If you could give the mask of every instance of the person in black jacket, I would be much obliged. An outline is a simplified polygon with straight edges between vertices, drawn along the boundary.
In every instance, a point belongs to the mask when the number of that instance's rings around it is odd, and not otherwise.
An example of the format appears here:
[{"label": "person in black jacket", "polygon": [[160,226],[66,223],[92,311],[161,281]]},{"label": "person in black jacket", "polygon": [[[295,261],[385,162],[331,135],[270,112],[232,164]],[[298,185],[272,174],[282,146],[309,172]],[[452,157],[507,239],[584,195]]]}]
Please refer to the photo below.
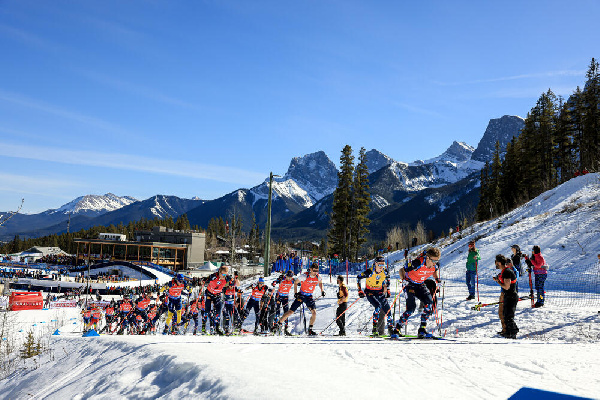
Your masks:
[{"label": "person in black jacket", "polygon": [[498,254],[495,259],[495,267],[502,270],[498,276],[494,276],[494,280],[501,286],[502,290],[501,298],[503,299],[503,310],[504,332],[502,336],[512,339],[516,339],[516,334],[520,331],[514,320],[517,303],[518,305],[518,295],[516,289],[516,282],[517,278],[515,272],[510,268],[506,266],[508,260],[503,255]]}]

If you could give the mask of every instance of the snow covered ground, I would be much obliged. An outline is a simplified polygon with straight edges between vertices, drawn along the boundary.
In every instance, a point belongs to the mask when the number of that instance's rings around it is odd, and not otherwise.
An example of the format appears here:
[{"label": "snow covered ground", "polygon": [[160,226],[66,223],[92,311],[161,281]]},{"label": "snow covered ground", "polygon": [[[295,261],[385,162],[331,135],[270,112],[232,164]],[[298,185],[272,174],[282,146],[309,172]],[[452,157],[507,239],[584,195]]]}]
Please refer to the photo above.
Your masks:
[{"label": "snow covered ground", "polygon": [[[22,339],[30,328],[45,339],[52,351],[21,363],[23,367],[0,382],[2,398],[87,399],[99,398],[129,399],[174,398],[255,399],[337,398],[366,399],[384,396],[426,399],[506,399],[525,386],[590,398],[600,398],[600,311],[597,256],[600,248],[600,178],[596,173],[572,180],[545,194],[498,220],[482,223],[442,243],[442,276],[445,282],[443,310],[429,320],[428,328],[448,340],[405,340],[393,341],[368,337],[372,309],[366,300],[358,300],[347,312],[348,337],[335,337],[335,324],[316,337],[250,336],[106,336],[83,338],[77,310],[13,312],[16,334]],[[499,289],[492,281],[494,255],[499,253],[508,255],[510,245],[517,242],[525,252],[538,243],[550,266],[546,306],[533,310],[528,300],[519,303],[515,320],[520,329],[518,340],[508,340],[495,335],[500,328],[496,306],[483,307],[479,312],[470,308],[477,303],[465,301],[464,267],[467,241],[474,237],[481,252],[479,297],[483,303],[498,300]],[[317,300],[316,332],[321,332],[335,318],[335,285],[324,275],[326,297]],[[290,319],[291,330],[296,333],[304,332],[300,311]],[[399,252],[387,255],[396,272],[403,261]],[[408,333],[416,333],[419,316],[416,312],[408,323]],[[355,278],[350,277],[351,303],[357,298]],[[404,310],[404,298],[399,295],[395,315]],[[521,292],[528,291],[527,278],[520,279]],[[250,316],[244,325],[252,330],[254,318]],[[392,278],[392,295],[401,288]],[[48,336],[56,327],[60,329],[60,336]]]}]

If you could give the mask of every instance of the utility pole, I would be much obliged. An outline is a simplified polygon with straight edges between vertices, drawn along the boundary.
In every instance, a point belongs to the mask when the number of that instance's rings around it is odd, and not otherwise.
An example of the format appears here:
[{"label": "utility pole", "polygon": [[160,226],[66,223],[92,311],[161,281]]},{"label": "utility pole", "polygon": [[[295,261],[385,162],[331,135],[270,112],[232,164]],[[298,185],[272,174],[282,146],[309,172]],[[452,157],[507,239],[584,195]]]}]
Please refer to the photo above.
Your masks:
[{"label": "utility pole", "polygon": [[271,171],[270,175],[269,184],[268,206],[267,211],[267,220],[265,232],[265,245],[264,268],[264,276],[267,276],[269,272],[270,252],[270,243],[271,221],[271,214],[272,192],[272,183],[274,177],[279,177],[278,175],[274,175]]}]

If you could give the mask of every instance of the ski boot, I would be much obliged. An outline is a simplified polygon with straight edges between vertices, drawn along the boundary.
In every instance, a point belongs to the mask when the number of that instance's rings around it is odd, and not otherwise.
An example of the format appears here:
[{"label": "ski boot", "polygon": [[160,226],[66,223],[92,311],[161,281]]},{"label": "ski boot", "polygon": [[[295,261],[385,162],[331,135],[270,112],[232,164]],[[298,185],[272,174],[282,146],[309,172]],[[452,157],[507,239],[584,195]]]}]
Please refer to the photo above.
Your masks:
[{"label": "ski boot", "polygon": [[317,336],[317,333],[315,332],[314,331],[312,328],[309,328],[308,332],[308,336]]},{"label": "ski boot", "polygon": [[417,337],[420,339],[427,338],[432,336],[426,331],[425,327],[421,326],[418,330]]},{"label": "ski boot", "polygon": [[372,330],[371,337],[377,337],[379,336],[378,327],[377,329],[377,324],[375,323],[374,322]]},{"label": "ski boot", "polygon": [[196,326],[193,330],[193,334],[194,336],[197,334],[197,330]]},{"label": "ski boot", "polygon": [[222,330],[221,330],[219,326],[217,326],[215,330],[215,333],[220,336],[223,336],[224,334]]},{"label": "ski boot", "polygon": [[287,336],[292,336],[292,335],[289,331],[287,327],[285,327],[284,330],[284,335]]}]

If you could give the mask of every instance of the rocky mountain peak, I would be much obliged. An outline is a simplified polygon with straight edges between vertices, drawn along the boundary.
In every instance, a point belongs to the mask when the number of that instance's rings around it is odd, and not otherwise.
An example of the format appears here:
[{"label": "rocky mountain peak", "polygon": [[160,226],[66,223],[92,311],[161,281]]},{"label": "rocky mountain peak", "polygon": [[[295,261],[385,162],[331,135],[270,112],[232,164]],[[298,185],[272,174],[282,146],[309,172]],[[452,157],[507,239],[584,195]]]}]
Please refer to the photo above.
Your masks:
[{"label": "rocky mountain peak", "polygon": [[503,153],[506,149],[506,145],[512,140],[513,136],[518,137],[524,125],[524,119],[518,116],[514,116],[504,115],[503,117],[490,120],[483,136],[473,154],[471,158],[474,160],[484,162],[492,160],[496,142],[499,141],[501,150]]},{"label": "rocky mountain peak", "polygon": [[461,162],[469,160],[475,150],[473,147],[463,142],[454,141],[450,147],[440,156],[440,158],[455,161]]},{"label": "rocky mountain peak", "polygon": [[331,193],[337,185],[337,175],[338,171],[334,163],[328,157],[323,150],[314,153],[308,154],[302,157],[294,157],[291,161],[287,172],[283,178],[283,180],[293,179],[300,186],[306,190],[312,195],[312,192],[319,193],[315,198],[320,198],[324,195]]},{"label": "rocky mountain peak", "polygon": [[395,161],[389,157],[376,149],[372,149],[365,153],[366,159],[366,163],[368,168],[368,172],[372,173],[388,165],[392,164]]}]

